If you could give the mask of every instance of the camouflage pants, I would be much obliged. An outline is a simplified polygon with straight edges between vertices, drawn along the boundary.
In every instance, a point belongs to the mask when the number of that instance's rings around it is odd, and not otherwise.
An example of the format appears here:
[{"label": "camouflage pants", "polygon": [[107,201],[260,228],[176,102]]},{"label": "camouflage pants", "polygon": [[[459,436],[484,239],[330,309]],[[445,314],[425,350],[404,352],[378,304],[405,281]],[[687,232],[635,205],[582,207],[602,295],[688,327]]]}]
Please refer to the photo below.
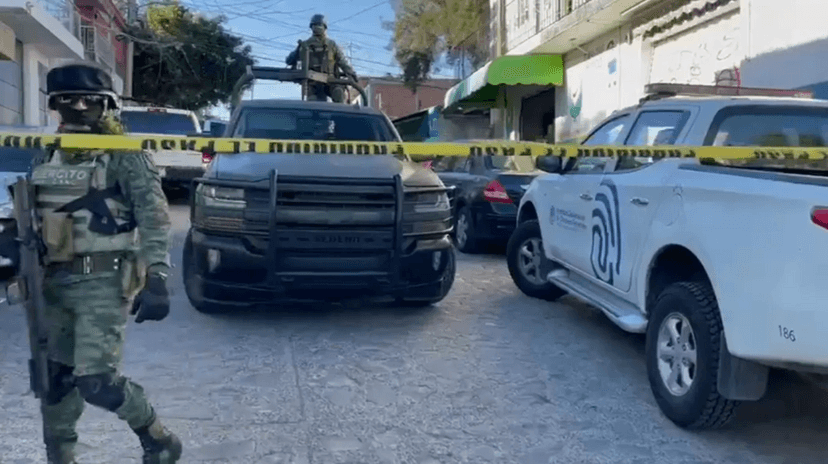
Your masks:
[{"label": "camouflage pants", "polygon": [[312,83],[314,82],[308,84],[307,100],[312,101],[327,101],[327,97],[330,96],[332,101],[338,103],[346,103],[346,90],[344,86],[336,84],[334,85],[329,85],[318,83]]},{"label": "camouflage pants", "polygon": [[[119,275],[115,273],[103,273],[84,276],[46,276],[45,282],[46,318],[49,324],[49,360],[73,368],[74,377],[108,373],[119,376],[126,323],[131,302],[123,296]],[[84,409],[84,401],[78,389],[70,385],[71,390],[57,404],[42,404],[44,435],[67,441],[77,440],[75,426]],[[114,412],[133,429],[148,425],[154,416],[154,411],[144,393],[143,388],[128,379],[120,377],[124,393],[124,401]]]}]

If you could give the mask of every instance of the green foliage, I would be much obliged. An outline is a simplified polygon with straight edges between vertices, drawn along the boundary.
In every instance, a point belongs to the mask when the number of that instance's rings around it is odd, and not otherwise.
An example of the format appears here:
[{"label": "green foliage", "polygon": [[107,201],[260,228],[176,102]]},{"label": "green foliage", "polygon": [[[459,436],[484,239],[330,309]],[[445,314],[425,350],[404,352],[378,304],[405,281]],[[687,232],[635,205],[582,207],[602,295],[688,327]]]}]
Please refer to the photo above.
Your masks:
[{"label": "green foliage", "polygon": [[403,80],[412,89],[428,78],[439,58],[445,56],[448,65],[454,65],[463,60],[468,60],[475,69],[485,63],[489,54],[489,4],[488,0],[400,0],[397,6],[394,27],[394,39],[395,57],[403,69]]},{"label": "green foliage", "polygon": [[156,104],[197,111],[201,109],[230,101],[233,86],[245,72],[246,66],[254,64],[250,46],[244,44],[242,39],[229,33],[223,26],[224,18],[209,19],[193,13],[174,2],[155,10],[150,9],[142,24],[132,27],[127,32],[135,42],[133,85],[133,98]]}]

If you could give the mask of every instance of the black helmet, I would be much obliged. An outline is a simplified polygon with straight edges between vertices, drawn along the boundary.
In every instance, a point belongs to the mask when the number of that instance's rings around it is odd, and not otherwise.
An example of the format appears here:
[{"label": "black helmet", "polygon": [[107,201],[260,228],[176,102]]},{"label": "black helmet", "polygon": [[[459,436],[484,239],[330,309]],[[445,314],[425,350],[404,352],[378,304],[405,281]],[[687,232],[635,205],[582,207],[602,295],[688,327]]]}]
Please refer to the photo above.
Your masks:
[{"label": "black helmet", "polygon": [[81,62],[56,66],[47,73],[47,83],[48,105],[50,109],[55,109],[54,96],[70,94],[101,94],[109,97],[109,109],[119,109],[119,99],[113,88],[111,75],[106,70],[92,62]]},{"label": "black helmet", "polygon": [[310,23],[310,27],[312,27],[315,25],[321,24],[322,25],[327,29],[327,23],[324,15],[320,14],[316,14],[312,16]]}]

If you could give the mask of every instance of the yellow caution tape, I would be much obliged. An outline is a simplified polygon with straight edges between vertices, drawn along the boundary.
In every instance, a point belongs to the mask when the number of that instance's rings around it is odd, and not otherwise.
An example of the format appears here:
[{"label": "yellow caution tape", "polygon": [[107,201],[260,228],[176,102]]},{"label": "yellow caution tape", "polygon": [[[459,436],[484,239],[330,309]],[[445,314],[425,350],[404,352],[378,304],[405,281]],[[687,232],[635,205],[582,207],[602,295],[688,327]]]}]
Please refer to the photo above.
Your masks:
[{"label": "yellow caution tape", "polygon": [[56,134],[0,133],[0,147],[33,148],[44,148],[50,146],[67,150],[80,149],[121,150],[174,150],[225,153],[332,154],[387,155],[403,156],[415,161],[427,160],[444,156],[466,156],[483,154],[513,156],[530,156],[555,155],[569,158],[578,157],[617,157],[624,156],[661,158],[693,158],[717,160],[804,160],[821,161],[828,160],[828,147],[809,148],[791,147],[771,147],[653,146],[649,147],[623,146],[552,145],[543,143],[496,140],[468,143],[393,142],[247,139],[153,136],[127,136],[84,134]]}]

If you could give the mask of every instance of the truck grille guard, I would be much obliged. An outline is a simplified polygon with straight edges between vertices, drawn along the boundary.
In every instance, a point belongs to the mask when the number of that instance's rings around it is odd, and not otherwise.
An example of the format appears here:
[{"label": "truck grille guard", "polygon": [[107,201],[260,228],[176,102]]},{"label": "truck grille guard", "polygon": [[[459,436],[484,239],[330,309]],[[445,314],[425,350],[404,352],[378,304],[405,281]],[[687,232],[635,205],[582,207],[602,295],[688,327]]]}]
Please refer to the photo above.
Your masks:
[{"label": "truck grille guard", "polygon": [[[200,184],[209,185],[218,187],[266,190],[268,199],[267,244],[264,253],[268,268],[267,275],[267,284],[276,287],[281,287],[280,275],[276,268],[280,254],[280,241],[276,239],[280,229],[276,212],[279,207],[279,183],[308,185],[311,189],[314,184],[322,186],[387,187],[392,187],[394,199],[393,244],[389,251],[388,266],[384,271],[358,271],[357,274],[372,275],[388,279],[390,284],[395,287],[401,283],[401,267],[402,257],[406,253],[405,244],[417,239],[423,239],[452,232],[453,224],[446,231],[404,232],[404,213],[406,194],[429,193],[445,193],[449,196],[450,218],[454,217],[455,203],[455,189],[451,187],[404,187],[401,176],[397,174],[390,179],[341,178],[321,177],[279,177],[277,169],[272,169],[266,176],[256,180],[228,180],[210,179],[204,177],[193,179],[190,200],[190,220],[194,224],[195,189]],[[323,277],[325,272],[312,272],[318,276]],[[291,274],[302,275],[301,271]],[[245,229],[238,232],[244,235]]]}]

